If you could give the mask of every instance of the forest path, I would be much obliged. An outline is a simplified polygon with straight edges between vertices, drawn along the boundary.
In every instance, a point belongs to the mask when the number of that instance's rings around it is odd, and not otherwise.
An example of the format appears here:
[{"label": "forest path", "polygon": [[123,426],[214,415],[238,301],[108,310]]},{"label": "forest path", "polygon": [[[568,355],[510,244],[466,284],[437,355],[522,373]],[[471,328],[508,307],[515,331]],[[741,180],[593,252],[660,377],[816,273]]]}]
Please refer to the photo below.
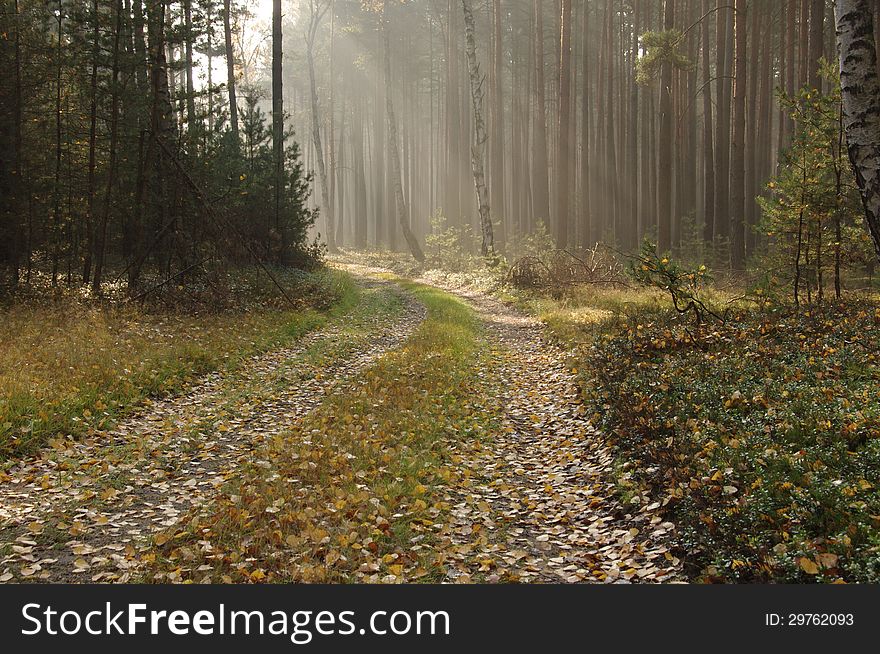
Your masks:
[{"label": "forest path", "polygon": [[547,341],[542,324],[487,295],[450,289],[470,303],[485,324],[500,378],[498,391],[505,409],[502,432],[474,455],[462,453],[464,464],[471,469],[473,482],[467,492],[450,498],[454,515],[463,523],[472,523],[487,505],[498,522],[500,538],[488,546],[498,566],[506,566],[510,576],[524,582],[668,582],[679,578],[681,563],[669,550],[674,525],[659,516],[660,505],[643,495],[624,505],[616,499],[612,453],[603,436],[589,424],[575,375],[566,363],[566,353]]},{"label": "forest path", "polygon": [[159,400],[121,421],[111,430],[78,441],[62,440],[33,458],[18,463],[0,483],[0,582],[35,580],[53,582],[123,582],[131,579],[141,554],[149,545],[153,536],[174,526],[195,507],[210,502],[221,486],[258,444],[288,429],[295,418],[313,409],[338,386],[405,341],[425,317],[425,307],[391,282],[359,277],[363,299],[354,311],[307,335],[295,345],[256,355],[232,373],[211,373],[183,395]]},{"label": "forest path", "polygon": [[[453,507],[453,547],[447,549],[451,581],[462,582],[473,580],[539,582],[668,582],[683,579],[680,560],[670,551],[675,526],[659,516],[660,504],[640,495],[624,506],[616,499],[614,461],[606,439],[589,424],[574,374],[566,363],[567,353],[548,341],[541,323],[492,297],[465,289],[442,286],[438,287],[467,301],[483,323],[496,367],[497,392],[505,409],[501,432],[483,444],[449,442],[461,464],[469,469],[471,482],[466,488],[450,486],[444,499]],[[376,274],[385,270],[341,262],[337,264],[356,274]],[[420,278],[418,282],[437,287],[437,282]]]}]

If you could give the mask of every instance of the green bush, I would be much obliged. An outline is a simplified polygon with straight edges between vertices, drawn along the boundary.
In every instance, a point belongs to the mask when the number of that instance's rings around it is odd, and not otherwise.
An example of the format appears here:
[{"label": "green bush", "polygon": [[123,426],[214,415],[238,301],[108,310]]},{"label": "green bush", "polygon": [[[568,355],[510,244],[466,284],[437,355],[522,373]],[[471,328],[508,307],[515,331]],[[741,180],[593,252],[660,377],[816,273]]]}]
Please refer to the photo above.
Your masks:
[{"label": "green bush", "polygon": [[474,246],[476,238],[469,224],[460,226],[452,225],[439,209],[431,218],[432,232],[426,236],[426,254],[429,266],[452,272],[463,272],[471,270],[478,265],[479,258],[475,254]]}]

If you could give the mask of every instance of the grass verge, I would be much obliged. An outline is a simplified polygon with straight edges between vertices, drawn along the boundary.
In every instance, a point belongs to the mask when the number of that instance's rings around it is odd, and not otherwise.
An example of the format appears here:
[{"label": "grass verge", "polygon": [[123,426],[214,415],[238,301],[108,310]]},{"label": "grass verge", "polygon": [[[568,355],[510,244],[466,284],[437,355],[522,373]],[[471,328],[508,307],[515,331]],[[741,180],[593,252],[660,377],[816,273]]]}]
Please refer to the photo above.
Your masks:
[{"label": "grass verge", "polygon": [[358,302],[358,290],[351,279],[339,272],[321,271],[308,281],[311,288],[320,288],[320,305],[331,299],[331,308],[325,311],[307,307],[290,310],[262,308],[200,316],[191,316],[145,313],[133,307],[97,307],[71,301],[51,304],[21,304],[2,309],[0,324],[0,460],[9,460],[33,452],[55,435],[80,435],[104,428],[148,397],[178,392],[197,377],[214,370],[235,368],[245,357],[292,341],[351,309]]},{"label": "grass verge", "polygon": [[427,308],[427,318],[401,349],[389,353],[293,425],[290,432],[273,440],[255,453],[253,465],[243,468],[208,510],[191,516],[187,528],[157,537],[155,548],[144,557],[150,566],[146,576],[153,581],[245,582],[438,581],[445,575],[443,549],[437,543],[448,537],[448,507],[442,492],[448,484],[467,484],[448,445],[478,442],[493,430],[499,412],[489,392],[488,350],[475,315],[460,300],[431,287],[403,283]]}]

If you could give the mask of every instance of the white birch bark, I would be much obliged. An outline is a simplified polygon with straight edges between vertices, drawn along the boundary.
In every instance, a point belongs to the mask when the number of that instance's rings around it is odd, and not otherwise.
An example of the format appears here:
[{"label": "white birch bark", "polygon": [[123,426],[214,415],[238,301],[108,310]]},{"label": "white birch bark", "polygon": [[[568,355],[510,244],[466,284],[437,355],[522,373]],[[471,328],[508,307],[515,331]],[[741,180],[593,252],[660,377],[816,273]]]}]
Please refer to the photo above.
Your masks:
[{"label": "white birch bark", "polygon": [[835,16],[839,56],[843,110],[849,157],[853,167],[862,199],[868,228],[874,242],[875,251],[880,259],[880,87],[877,70],[877,57],[874,40],[873,25],[874,16],[868,0],[837,0],[835,6]]},{"label": "white birch bark", "polygon": [[483,79],[480,74],[476,53],[474,17],[468,0],[462,0],[466,32],[466,46],[474,119],[474,142],[471,149],[471,158],[475,189],[479,208],[481,235],[481,252],[483,256],[494,256],[494,238],[490,212],[489,199],[485,179],[484,164],[485,144],[487,139],[486,128],[482,112],[483,98]]}]

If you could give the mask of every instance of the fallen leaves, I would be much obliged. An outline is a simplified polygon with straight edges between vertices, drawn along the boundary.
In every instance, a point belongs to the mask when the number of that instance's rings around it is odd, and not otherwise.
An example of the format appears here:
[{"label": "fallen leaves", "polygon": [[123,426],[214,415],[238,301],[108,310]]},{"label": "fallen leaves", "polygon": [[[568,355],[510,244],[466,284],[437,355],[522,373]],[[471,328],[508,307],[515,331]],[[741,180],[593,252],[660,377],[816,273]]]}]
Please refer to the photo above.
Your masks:
[{"label": "fallen leaves", "polygon": [[[339,379],[351,376],[403,340],[420,320],[418,307],[410,304],[406,320],[398,320],[406,306],[397,299],[401,295],[391,284],[368,282],[363,300],[346,319],[303,338],[297,345],[258,355],[232,374],[210,373],[184,396],[151,402],[146,410],[125,420],[110,431],[79,439],[57,438],[35,458],[18,463],[0,478],[0,544],[12,545],[0,559],[0,580],[33,579],[56,581],[126,582],[155,556],[148,548],[180,542],[179,536],[194,528],[189,515],[194,507],[208,506],[218,491],[250,458],[254,448],[286,429],[298,417],[314,409]],[[311,375],[307,370],[322,368],[326,376]],[[210,543],[200,547],[210,553]]]},{"label": "fallen leaves", "polygon": [[451,444],[456,468],[446,485],[444,501],[451,506],[452,525],[435,527],[449,539],[449,545],[440,544],[448,577],[457,582],[623,582],[674,581],[680,579],[680,560],[669,553],[675,525],[660,518],[661,504],[637,497],[632,509],[618,506],[613,481],[613,459],[601,435],[595,432],[585,419],[574,376],[565,364],[566,355],[544,341],[541,326],[484,295],[468,294],[487,327],[492,344],[493,390],[502,419],[491,439],[481,441],[461,440]]},{"label": "fallen leaves", "polygon": [[799,565],[802,570],[808,574],[813,575],[817,575],[819,572],[819,566],[812,560],[808,558],[804,557],[800,557],[798,561]]},{"label": "fallen leaves", "polygon": [[[3,579],[38,577],[60,580],[258,583],[274,581],[399,583],[407,581],[498,582],[638,582],[678,580],[681,563],[669,548],[676,526],[660,517],[663,506],[638,493],[627,506],[615,501],[613,459],[603,437],[591,429],[563,354],[543,341],[540,326],[502,306],[476,297],[484,328],[457,302],[430,288],[416,291],[434,312],[403,348],[375,361],[401,344],[423,318],[423,310],[410,299],[398,314],[384,306],[385,320],[370,325],[370,338],[349,343],[336,340],[332,329],[314,337],[336,342],[306,367],[296,363],[316,340],[255,359],[246,373],[228,379],[216,374],[185,397],[159,402],[110,433],[111,445],[97,438],[59,443],[40,458],[14,470],[0,492],[0,509],[20,527],[14,550],[0,561]],[[40,492],[53,501],[36,502]]]}]

